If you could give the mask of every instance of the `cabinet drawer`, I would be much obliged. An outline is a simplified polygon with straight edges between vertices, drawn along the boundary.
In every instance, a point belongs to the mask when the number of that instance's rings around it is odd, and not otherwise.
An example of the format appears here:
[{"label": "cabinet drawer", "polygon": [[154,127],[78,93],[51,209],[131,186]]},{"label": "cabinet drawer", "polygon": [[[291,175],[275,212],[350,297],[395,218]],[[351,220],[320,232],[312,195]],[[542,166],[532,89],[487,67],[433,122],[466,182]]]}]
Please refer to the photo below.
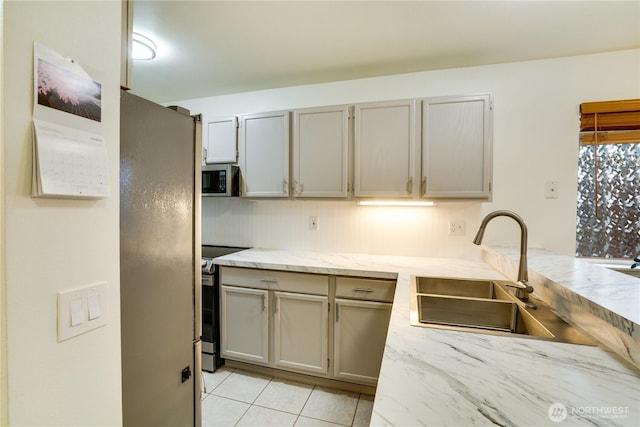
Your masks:
[{"label": "cabinet drawer", "polygon": [[221,284],[278,291],[283,291],[322,295],[328,295],[328,276],[313,274],[295,273],[279,271],[246,268],[228,267],[222,266],[220,272]]},{"label": "cabinet drawer", "polygon": [[336,297],[344,298],[392,302],[395,291],[395,281],[345,277],[337,277],[336,282]]}]

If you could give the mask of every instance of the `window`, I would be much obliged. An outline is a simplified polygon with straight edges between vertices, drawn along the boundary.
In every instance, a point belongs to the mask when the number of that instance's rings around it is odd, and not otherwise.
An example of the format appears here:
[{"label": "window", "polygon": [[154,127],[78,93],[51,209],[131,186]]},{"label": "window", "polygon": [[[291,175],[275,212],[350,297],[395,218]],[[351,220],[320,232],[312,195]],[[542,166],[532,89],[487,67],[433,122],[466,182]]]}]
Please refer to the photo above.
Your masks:
[{"label": "window", "polygon": [[619,258],[630,259],[640,255],[640,99],[619,101],[581,103],[581,127],[578,172],[578,192],[576,246],[576,256],[588,257]]}]

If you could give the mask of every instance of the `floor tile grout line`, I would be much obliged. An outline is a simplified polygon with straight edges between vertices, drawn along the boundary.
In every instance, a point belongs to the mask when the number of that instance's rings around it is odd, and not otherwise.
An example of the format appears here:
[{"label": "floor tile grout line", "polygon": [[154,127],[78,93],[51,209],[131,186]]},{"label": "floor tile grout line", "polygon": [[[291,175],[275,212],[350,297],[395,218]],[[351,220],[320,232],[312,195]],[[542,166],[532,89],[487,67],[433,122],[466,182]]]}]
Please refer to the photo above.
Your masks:
[{"label": "floor tile grout line", "polygon": [[[334,421],[329,420],[327,419],[304,415],[305,418],[308,418],[321,421],[327,423],[338,425],[345,427],[351,427],[355,420],[355,414],[357,410],[357,406],[361,393],[358,393],[358,400],[356,403],[356,408],[354,411],[354,415],[352,416],[352,420],[350,424],[344,424]],[[311,392],[307,398],[298,418],[298,420],[300,416],[303,416],[302,413],[312,394],[316,389],[320,389],[326,392],[333,394],[332,390],[337,390],[330,387],[321,387],[316,384],[314,384]]]},{"label": "floor tile grout line", "polygon": [[[230,372],[210,391],[204,394],[210,394],[216,389],[229,378],[230,375],[236,371],[236,369],[234,368],[230,368],[229,370]],[[204,381],[203,382],[204,384]]]},{"label": "floor tile grout line", "polygon": [[247,413],[253,405],[251,404],[249,404],[249,405],[245,410],[236,423],[234,423],[234,427],[237,426]]},{"label": "floor tile grout line", "polygon": [[[256,404],[255,403],[264,392],[271,383],[275,377],[271,376],[273,377],[270,377],[268,382],[267,383],[258,394],[255,398],[251,404],[252,406]],[[269,408],[267,409],[271,409],[273,408]],[[255,405],[258,406],[260,405]]]},{"label": "floor tile grout line", "polygon": [[[254,405],[258,398],[264,391],[268,385],[273,379],[275,377],[270,377],[269,381],[252,402],[248,402],[235,399],[230,397],[217,394],[214,393],[215,390],[231,376],[231,374],[229,374],[210,392],[207,394],[211,395],[224,398],[238,402],[244,403],[249,405],[252,406]],[[267,408],[270,409],[274,409],[272,408]],[[242,375],[244,374],[240,374],[238,375]],[[257,405],[255,406],[259,406],[261,405]]]},{"label": "floor tile grout line", "polygon": [[358,407],[360,403],[361,399],[362,393],[360,393],[358,394],[358,398],[356,404],[356,405],[352,418],[350,425],[351,426],[353,426],[355,422],[355,419],[358,411]]},{"label": "floor tile grout line", "polygon": [[260,408],[267,409],[279,412],[285,413],[291,415],[299,416],[301,414],[297,413],[291,412],[284,410],[263,405],[253,403],[255,404],[251,404],[251,406],[255,406]]},{"label": "floor tile grout line", "polygon": [[314,384],[306,399],[300,410],[299,416],[302,416],[304,409],[308,403],[311,396],[316,389],[317,385]]},{"label": "floor tile grout line", "polygon": [[245,404],[251,406],[253,406],[254,405],[248,402],[232,398],[225,396],[214,394],[210,394],[210,396],[211,396],[223,399],[228,400],[239,403]]}]

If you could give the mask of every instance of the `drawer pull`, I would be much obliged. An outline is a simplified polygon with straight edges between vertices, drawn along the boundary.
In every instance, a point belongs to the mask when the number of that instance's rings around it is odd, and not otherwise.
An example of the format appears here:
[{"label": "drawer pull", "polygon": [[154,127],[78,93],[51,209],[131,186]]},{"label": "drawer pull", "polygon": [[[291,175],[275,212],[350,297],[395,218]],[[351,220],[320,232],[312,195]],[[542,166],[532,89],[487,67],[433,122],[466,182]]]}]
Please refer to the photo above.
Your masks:
[{"label": "drawer pull", "polygon": [[374,290],[370,288],[356,288],[355,287],[354,292],[374,293]]},{"label": "drawer pull", "polygon": [[278,280],[276,279],[260,279],[260,282],[272,284],[278,283]]}]

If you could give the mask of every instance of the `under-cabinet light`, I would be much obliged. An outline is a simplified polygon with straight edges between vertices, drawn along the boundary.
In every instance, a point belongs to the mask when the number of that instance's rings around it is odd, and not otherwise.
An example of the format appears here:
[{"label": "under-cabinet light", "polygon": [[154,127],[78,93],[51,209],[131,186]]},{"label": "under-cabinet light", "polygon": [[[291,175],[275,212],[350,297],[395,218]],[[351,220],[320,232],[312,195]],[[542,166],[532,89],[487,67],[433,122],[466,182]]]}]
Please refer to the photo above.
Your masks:
[{"label": "under-cabinet light", "polygon": [[404,206],[408,207],[419,206],[435,206],[435,203],[430,201],[405,201],[383,200],[362,200],[357,202],[358,205],[365,206]]}]

